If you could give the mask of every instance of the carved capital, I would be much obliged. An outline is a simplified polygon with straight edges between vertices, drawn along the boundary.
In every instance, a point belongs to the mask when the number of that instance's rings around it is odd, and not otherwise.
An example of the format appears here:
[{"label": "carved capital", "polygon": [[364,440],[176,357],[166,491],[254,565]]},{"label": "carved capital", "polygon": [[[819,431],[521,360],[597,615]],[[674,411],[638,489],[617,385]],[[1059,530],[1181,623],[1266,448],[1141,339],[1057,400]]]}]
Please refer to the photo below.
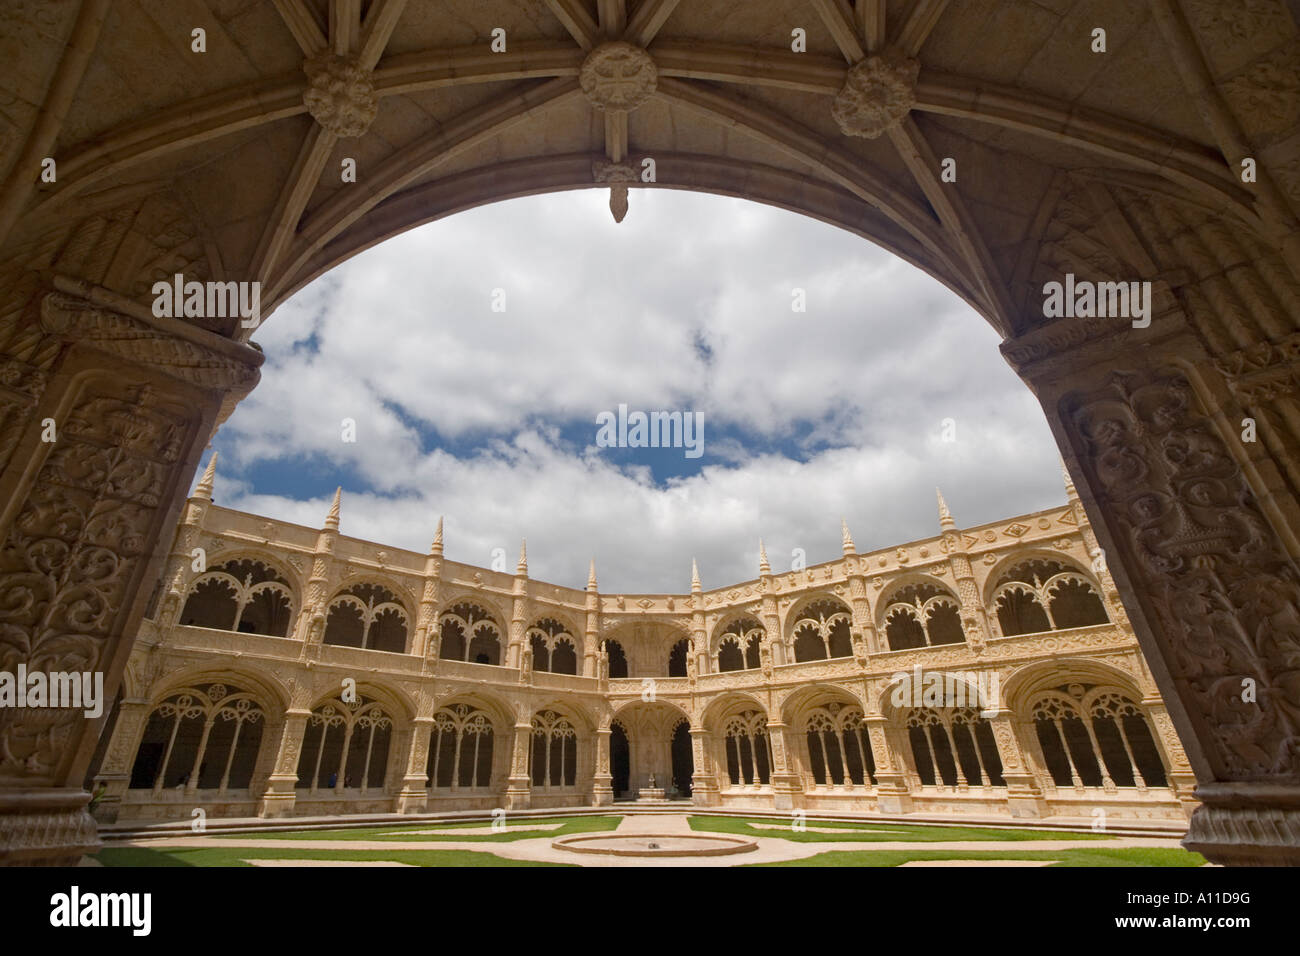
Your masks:
[{"label": "carved capital", "polygon": [[260,375],[256,365],[224,350],[179,336],[134,317],[113,311],[77,297],[59,292],[51,292],[42,299],[40,310],[41,327],[46,333],[72,341],[86,342],[101,350],[141,366],[155,368],[181,380],[204,388],[236,391],[241,397],[257,385]]}]

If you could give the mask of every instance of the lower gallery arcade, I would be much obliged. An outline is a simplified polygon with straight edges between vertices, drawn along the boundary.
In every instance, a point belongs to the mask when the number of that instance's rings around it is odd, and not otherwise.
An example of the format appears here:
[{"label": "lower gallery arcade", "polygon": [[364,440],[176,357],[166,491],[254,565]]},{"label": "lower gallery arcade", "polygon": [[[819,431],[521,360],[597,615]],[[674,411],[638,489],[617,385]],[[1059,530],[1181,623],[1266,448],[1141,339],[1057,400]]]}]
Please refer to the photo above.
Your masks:
[{"label": "lower gallery arcade", "polygon": [[[514,575],[443,560],[441,528],[427,556],[338,535],[339,499],[320,530],[276,523],[211,504],[212,465],[185,510],[168,566],[136,642],[90,777],[106,789],[95,814],[102,821],[190,819],[195,807],[215,816],[268,816],[600,806],[627,799],[677,799],[711,807],[1088,818],[1183,819],[1194,809],[1192,772],[1071,486],[1064,507],[970,529],[959,529],[940,498],[940,536],[885,551],[859,555],[846,526],[840,560],[776,574],[762,551],[757,580],[705,591],[695,571],[690,590],[676,595],[601,594],[593,568],[585,591],[530,580],[524,552]],[[208,556],[204,572],[192,569],[196,546]]]}]

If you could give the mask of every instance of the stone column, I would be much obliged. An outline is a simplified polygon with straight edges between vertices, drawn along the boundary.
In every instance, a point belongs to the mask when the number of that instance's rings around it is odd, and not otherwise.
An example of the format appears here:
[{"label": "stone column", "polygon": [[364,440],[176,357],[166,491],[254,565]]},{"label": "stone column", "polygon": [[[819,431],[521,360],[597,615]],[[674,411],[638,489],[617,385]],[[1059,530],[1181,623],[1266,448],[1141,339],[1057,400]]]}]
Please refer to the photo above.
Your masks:
[{"label": "stone column", "polygon": [[412,724],[405,758],[402,784],[395,803],[396,812],[405,814],[422,813],[427,810],[428,790],[428,780],[426,774],[429,756],[429,749],[434,721],[431,715],[416,717]]},{"label": "stone column", "polygon": [[[1198,783],[1196,809],[1184,845],[1224,864],[1300,864],[1300,782],[1294,762],[1300,724],[1296,661],[1300,659],[1300,507],[1295,494],[1300,430],[1294,359],[1300,335],[1271,340],[1264,331],[1281,313],[1249,308],[1218,281],[1184,274],[1172,292],[1157,282],[1154,311],[1145,329],[1117,320],[1060,319],[1003,345],[1003,351],[1042,401],[1101,550]],[[1177,222],[1188,213],[1141,200],[1133,206],[1136,226],[1181,247],[1233,241]],[[1237,271],[1268,288],[1247,260]],[[1170,246],[1150,246],[1166,255]]]},{"label": "stone column", "polygon": [[773,576],[764,557],[760,570],[760,587],[762,591],[761,614],[774,665],[781,665],[787,662],[785,645],[781,627]]},{"label": "stone column", "polygon": [[879,715],[866,715],[863,722],[867,729],[876,768],[878,807],[882,813],[909,813],[912,808],[910,792],[905,767],[894,755],[889,739],[890,735],[886,718]]},{"label": "stone column", "polygon": [[140,742],[147,724],[151,709],[149,699],[124,699],[120,703],[112,739],[95,780],[96,784],[103,782],[107,788],[94,811],[94,818],[101,823],[112,823],[117,821],[124,796],[129,787],[131,773]]},{"label": "stone column", "polygon": [[[521,545],[521,552],[513,584],[512,616],[509,625],[509,640],[505,665],[511,668],[522,668],[523,664],[525,637],[528,624],[528,573],[525,546]],[[466,634],[467,645],[472,638],[472,634]]]},{"label": "stone column", "polygon": [[338,536],[341,489],[339,489],[323,527],[318,531],[317,541],[296,634],[304,642],[303,654],[308,657],[318,658],[325,628],[328,603],[334,574],[334,551]]},{"label": "stone column", "polygon": [[792,810],[803,805],[804,788],[798,774],[794,769],[789,740],[787,735],[788,725],[778,719],[769,719],[767,725],[771,745],[773,765],[771,772],[774,810]]},{"label": "stone column", "polygon": [[610,760],[611,719],[608,714],[601,721],[595,736],[595,771],[593,777],[593,806],[611,806],[614,801]]},{"label": "stone column", "polygon": [[720,797],[713,757],[712,745],[712,735],[703,727],[692,726],[690,730],[693,750],[692,801],[696,806],[717,806],[720,802]]},{"label": "stone column", "polygon": [[532,743],[532,721],[525,717],[520,717],[515,724],[510,770],[505,797],[506,810],[520,810],[529,808],[531,799],[531,777],[529,771],[529,756]]},{"label": "stone column", "polygon": [[432,661],[437,659],[439,640],[437,615],[440,591],[443,547],[443,521],[439,518],[435,537],[425,563],[424,580],[415,629],[409,653]]},{"label": "stone column", "polygon": [[590,566],[586,594],[586,607],[582,675],[589,678],[599,678],[600,636],[600,600],[593,559]]},{"label": "stone column", "polygon": [[1035,818],[1047,815],[1047,806],[1032,769],[1022,751],[1016,732],[1014,719],[1010,711],[1001,710],[988,718],[1002,765],[1002,775],[1006,783],[1008,811],[1012,817]]},{"label": "stone column", "polygon": [[261,817],[281,817],[291,815],[295,806],[300,754],[310,710],[290,708],[280,726],[278,739],[264,742],[275,748],[276,755],[271,773],[258,803],[257,814]]},{"label": "stone column", "polygon": [[[102,672],[106,699],[113,699],[154,584],[160,577],[175,524],[201,454],[218,421],[257,381],[261,354],[182,321],[152,317],[148,309],[82,283],[56,277],[53,290],[0,332],[0,502],[0,605],[11,609],[0,645],[0,660],[7,671]],[[99,844],[82,784],[103,720],[86,720],[79,710],[3,709],[0,720],[0,863],[72,863]]]},{"label": "stone column", "polygon": [[1160,698],[1143,698],[1142,705],[1151,718],[1153,736],[1159,751],[1169,785],[1178,797],[1186,813],[1190,818],[1198,804],[1194,792],[1196,780],[1185,751],[1179,739],[1167,709]]}]

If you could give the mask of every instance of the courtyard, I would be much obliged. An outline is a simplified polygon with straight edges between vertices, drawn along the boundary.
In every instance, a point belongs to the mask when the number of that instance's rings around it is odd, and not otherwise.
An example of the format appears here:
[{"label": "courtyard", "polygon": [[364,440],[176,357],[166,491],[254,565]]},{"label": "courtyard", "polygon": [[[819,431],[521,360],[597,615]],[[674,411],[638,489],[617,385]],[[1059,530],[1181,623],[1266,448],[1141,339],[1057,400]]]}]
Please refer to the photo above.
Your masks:
[{"label": "courtyard", "polygon": [[[879,867],[974,866],[985,867],[1197,867],[1207,865],[1203,857],[1179,847],[1179,832],[1148,826],[1149,835],[1137,836],[1062,829],[1019,829],[985,826],[875,822],[665,813],[615,813],[560,815],[508,821],[505,817],[449,824],[442,822],[329,829],[279,829],[235,834],[211,833],[141,837],[112,842],[83,865],[120,866],[386,867],[403,866],[778,866]],[[629,845],[645,843],[669,847],[676,842],[722,834],[754,844],[748,851],[715,856],[618,856],[597,852],[575,853],[554,844],[564,837],[591,834],[625,838]]]}]

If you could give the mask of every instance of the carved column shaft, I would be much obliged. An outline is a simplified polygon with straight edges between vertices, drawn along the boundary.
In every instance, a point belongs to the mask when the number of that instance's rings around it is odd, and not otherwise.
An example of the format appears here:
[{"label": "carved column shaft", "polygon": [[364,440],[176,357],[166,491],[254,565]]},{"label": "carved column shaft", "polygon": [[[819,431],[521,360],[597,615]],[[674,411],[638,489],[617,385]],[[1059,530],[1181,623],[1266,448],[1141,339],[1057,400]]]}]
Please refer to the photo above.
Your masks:
[{"label": "carved column shaft", "polygon": [[[0,669],[71,673],[103,672],[105,696],[113,699],[154,583],[161,575],[173,530],[200,456],[230,395],[245,395],[257,379],[258,353],[181,322],[117,313],[80,297],[55,291],[6,338],[4,362],[18,363],[21,401],[4,418],[0,447],[9,452],[0,481],[0,537],[0,602],[10,610],[0,642]],[[76,862],[82,853],[99,845],[81,784],[103,721],[86,719],[81,710],[52,708],[0,710],[0,862]]]},{"label": "carved column shaft", "polygon": [[1205,342],[1176,308],[1154,316],[1149,328],[1065,319],[1002,346],[1044,405],[1113,578],[1197,780],[1198,808],[1185,844],[1219,863],[1300,863],[1300,775],[1294,757],[1300,738],[1300,574],[1297,570],[1296,492],[1283,478],[1285,467],[1264,443],[1244,441],[1229,379],[1212,361]]}]

